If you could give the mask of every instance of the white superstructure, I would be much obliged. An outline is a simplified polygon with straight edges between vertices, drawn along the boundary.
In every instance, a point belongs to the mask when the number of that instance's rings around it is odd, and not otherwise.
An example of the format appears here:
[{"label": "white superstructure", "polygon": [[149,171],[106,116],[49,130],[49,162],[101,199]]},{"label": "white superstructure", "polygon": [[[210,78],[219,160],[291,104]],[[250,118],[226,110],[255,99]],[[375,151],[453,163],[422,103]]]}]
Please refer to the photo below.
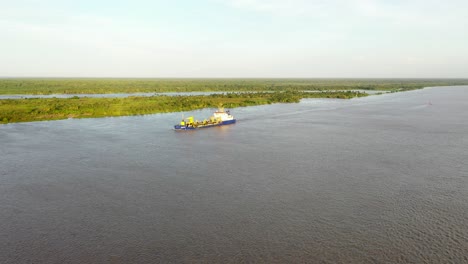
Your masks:
[{"label": "white superstructure", "polygon": [[221,107],[217,110],[219,111],[214,112],[213,117],[218,120],[220,119],[222,121],[229,121],[234,120],[234,118],[230,113],[229,111],[224,111],[224,108]]}]

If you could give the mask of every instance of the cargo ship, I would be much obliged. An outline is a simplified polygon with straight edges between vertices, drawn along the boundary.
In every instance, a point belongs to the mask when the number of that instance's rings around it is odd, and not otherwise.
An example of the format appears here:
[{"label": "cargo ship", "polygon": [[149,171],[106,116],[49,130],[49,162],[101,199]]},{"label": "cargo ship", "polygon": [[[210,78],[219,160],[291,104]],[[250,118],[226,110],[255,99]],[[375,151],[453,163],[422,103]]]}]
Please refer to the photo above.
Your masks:
[{"label": "cargo ship", "polygon": [[223,107],[220,107],[211,117],[202,121],[194,120],[193,116],[187,118],[183,118],[181,122],[173,127],[176,130],[192,130],[196,129],[203,128],[218,126],[227,125],[236,123],[236,119],[231,115],[229,110],[225,111]]}]

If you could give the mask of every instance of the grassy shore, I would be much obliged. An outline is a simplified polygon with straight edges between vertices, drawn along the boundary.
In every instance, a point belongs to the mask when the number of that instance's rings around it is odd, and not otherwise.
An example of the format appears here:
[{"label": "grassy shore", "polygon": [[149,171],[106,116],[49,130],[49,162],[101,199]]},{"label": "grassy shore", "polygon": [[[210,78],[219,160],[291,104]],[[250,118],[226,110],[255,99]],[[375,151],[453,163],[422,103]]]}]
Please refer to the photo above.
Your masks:
[{"label": "grassy shore", "polygon": [[19,79],[5,78],[0,80],[0,94],[87,94],[125,93],[148,92],[180,92],[203,91],[281,91],[290,90],[294,91],[315,90],[383,90],[390,91],[419,89],[424,87],[435,86],[468,85],[468,79],[84,79],[80,78],[72,79],[39,79],[29,78]]},{"label": "grassy shore", "polygon": [[334,98],[347,99],[357,97],[367,96],[367,93],[354,92],[350,91],[344,92],[317,92],[313,93],[289,91],[287,92],[234,93],[224,94],[215,94],[207,96],[164,96],[142,97],[112,98],[70,98],[66,99],[50,98],[16,99],[10,99],[0,100],[0,124],[8,123],[64,119],[71,118],[81,118],[123,116],[171,112],[187,111],[206,108],[217,107],[220,103],[229,108],[278,103],[294,103],[298,102],[303,98]]}]

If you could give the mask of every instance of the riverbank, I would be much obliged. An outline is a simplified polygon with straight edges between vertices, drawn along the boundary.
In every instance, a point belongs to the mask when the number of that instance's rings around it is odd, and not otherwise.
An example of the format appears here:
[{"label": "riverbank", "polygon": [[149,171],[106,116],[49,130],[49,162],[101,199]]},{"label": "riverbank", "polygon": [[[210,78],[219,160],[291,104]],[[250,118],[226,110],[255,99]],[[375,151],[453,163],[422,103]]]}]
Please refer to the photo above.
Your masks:
[{"label": "riverbank", "polygon": [[188,111],[206,108],[216,107],[221,104],[228,108],[232,108],[277,103],[297,103],[303,98],[330,98],[347,99],[369,95],[362,92],[349,91],[333,92],[329,91],[312,93],[308,92],[299,92],[289,91],[287,92],[230,93],[226,94],[215,94],[204,96],[163,96],[141,97],[113,98],[41,98],[19,99],[10,99],[0,100],[0,124],[37,121],[54,120],[73,118],[89,118],[125,116],[173,112]]}]

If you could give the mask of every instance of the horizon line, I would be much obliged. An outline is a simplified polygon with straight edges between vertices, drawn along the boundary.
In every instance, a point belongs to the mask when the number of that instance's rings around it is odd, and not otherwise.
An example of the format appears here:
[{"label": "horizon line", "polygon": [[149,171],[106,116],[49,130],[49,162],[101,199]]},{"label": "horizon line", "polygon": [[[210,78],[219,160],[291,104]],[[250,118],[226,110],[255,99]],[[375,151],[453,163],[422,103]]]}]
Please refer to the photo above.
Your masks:
[{"label": "horizon line", "polygon": [[118,77],[100,76],[98,77],[82,76],[22,76],[0,76],[0,79],[35,79],[33,78],[42,79],[429,79],[433,80],[448,79],[468,79],[468,77]]}]

